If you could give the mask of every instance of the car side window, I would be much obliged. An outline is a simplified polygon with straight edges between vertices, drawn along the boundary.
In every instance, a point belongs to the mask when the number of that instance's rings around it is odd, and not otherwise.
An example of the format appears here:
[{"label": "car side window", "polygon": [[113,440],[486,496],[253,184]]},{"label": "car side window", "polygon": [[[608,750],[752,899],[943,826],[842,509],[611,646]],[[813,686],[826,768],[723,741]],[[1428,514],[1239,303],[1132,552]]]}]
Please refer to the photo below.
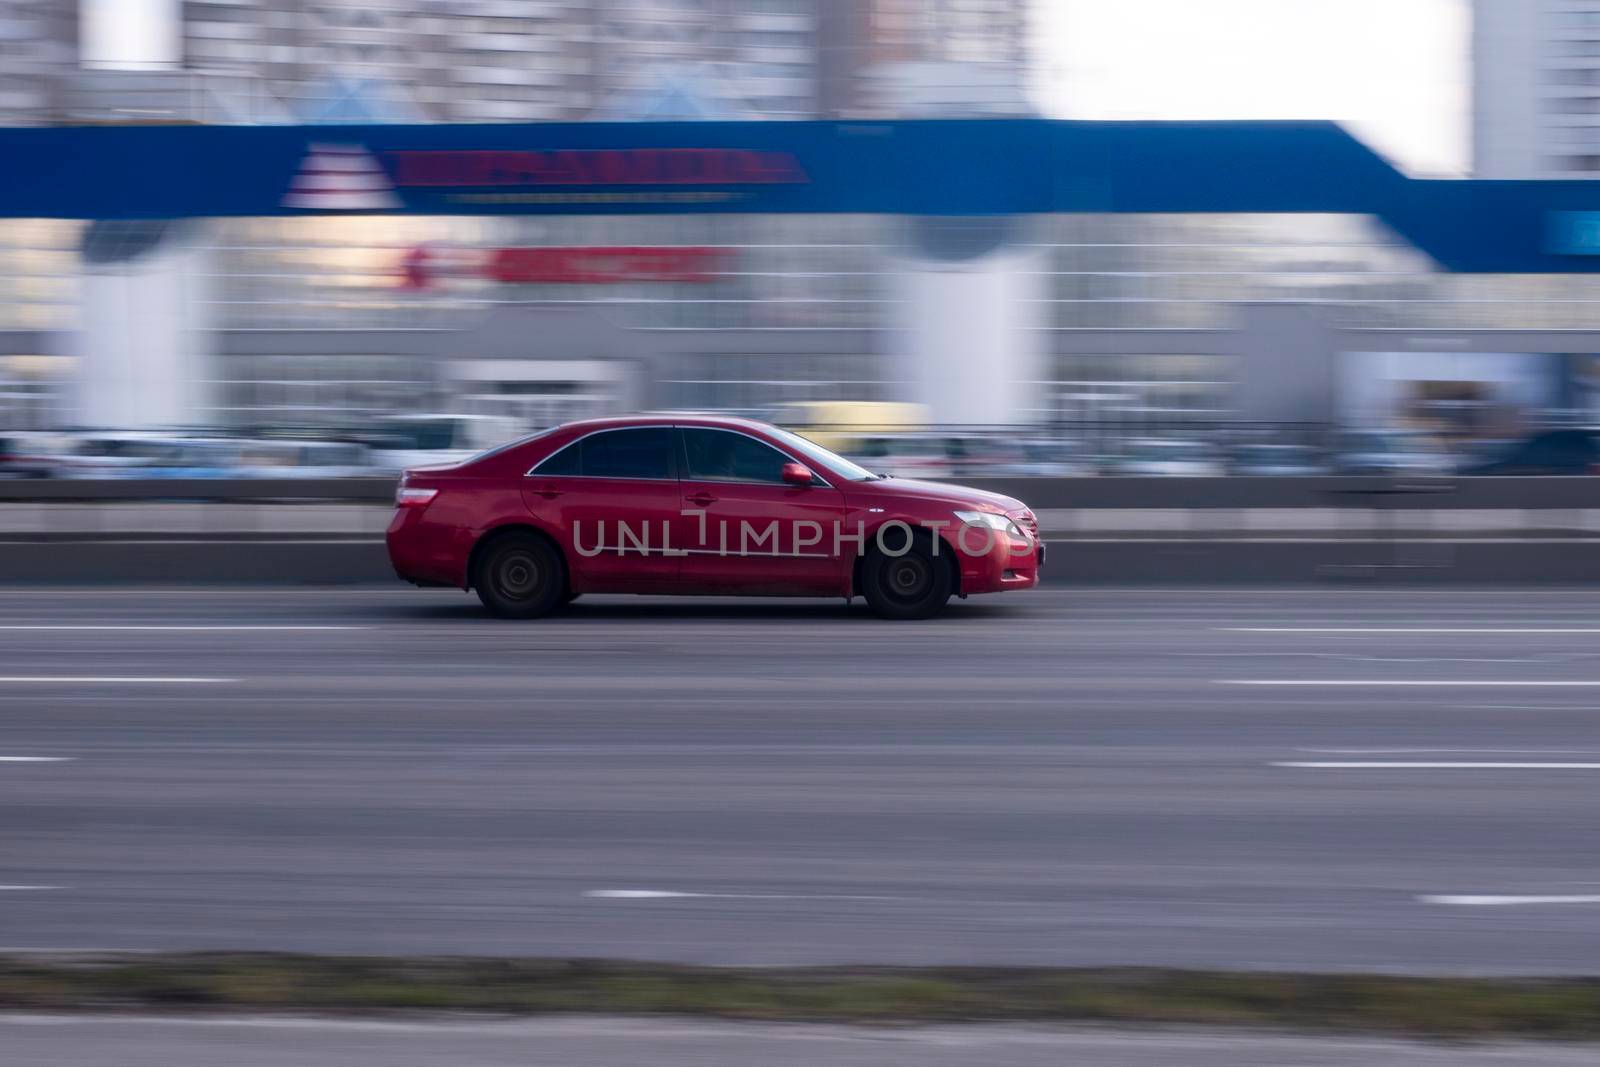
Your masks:
[{"label": "car side window", "polygon": [[571,444],[536,467],[533,474],[549,476],[576,476],[605,478],[669,480],[675,478],[672,431],[669,427],[642,427],[620,429],[596,433]]},{"label": "car side window", "polygon": [[1576,457],[1576,450],[1570,435],[1557,432],[1536,435],[1528,441],[1520,461],[1525,465],[1540,467],[1560,467],[1571,463]]},{"label": "car side window", "polygon": [[716,429],[685,427],[681,429],[687,460],[687,477],[697,480],[763,482],[782,484],[782,467],[793,459],[774,448],[745,435]]},{"label": "car side window", "polygon": [[582,440],[568,445],[537,465],[531,473],[549,476],[579,476],[582,472]]}]

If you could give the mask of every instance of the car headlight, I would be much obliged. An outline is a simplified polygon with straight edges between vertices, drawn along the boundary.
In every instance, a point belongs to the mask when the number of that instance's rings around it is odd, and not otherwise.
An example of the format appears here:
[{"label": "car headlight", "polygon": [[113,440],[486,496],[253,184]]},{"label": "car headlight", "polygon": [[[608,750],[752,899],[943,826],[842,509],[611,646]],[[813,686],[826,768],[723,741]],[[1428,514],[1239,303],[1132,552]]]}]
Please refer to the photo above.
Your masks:
[{"label": "car headlight", "polygon": [[1010,537],[1020,540],[1026,540],[1026,534],[1009,518],[1002,514],[989,512],[967,511],[954,511],[955,517],[966,525],[986,528],[1006,533]]}]

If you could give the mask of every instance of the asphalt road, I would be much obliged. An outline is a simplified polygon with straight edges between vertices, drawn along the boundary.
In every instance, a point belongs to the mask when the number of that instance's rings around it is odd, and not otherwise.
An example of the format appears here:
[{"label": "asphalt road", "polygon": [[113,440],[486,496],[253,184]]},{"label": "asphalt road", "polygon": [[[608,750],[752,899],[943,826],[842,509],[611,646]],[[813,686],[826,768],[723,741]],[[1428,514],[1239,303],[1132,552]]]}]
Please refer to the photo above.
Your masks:
[{"label": "asphalt road", "polygon": [[583,599],[563,618],[523,624],[487,620],[463,593],[396,590],[14,590],[0,593],[0,949],[287,949],[334,952],[592,955],[753,964],[849,962],[1148,964],[1446,972],[1595,973],[1600,919],[1600,592],[1049,590],[961,602],[936,621],[893,625],[833,603]]},{"label": "asphalt road", "polygon": [[434,1067],[454,1063],[479,1067],[731,1067],[961,1067],[1061,1067],[1064,1063],[1109,1067],[1547,1067],[1578,1067],[1594,1063],[1595,1046],[1498,1042],[1469,1045],[1152,1029],[1145,1032],[983,1026],[876,1029],[810,1025],[792,1026],[597,1018],[465,1023],[349,1022],[284,1018],[203,1019],[19,1016],[0,1016],[0,1039],[10,1062],[67,1067],[307,1067]]}]

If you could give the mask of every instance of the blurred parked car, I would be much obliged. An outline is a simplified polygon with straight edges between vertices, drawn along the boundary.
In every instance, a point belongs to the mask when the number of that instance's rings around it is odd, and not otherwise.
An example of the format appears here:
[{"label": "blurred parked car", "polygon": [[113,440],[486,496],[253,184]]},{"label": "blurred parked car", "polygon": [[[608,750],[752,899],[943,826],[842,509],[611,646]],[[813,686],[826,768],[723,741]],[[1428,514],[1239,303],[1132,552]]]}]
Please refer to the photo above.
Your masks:
[{"label": "blurred parked car", "polygon": [[1224,468],[1218,453],[1210,443],[1197,440],[1156,438],[1128,442],[1113,467],[1114,473],[1129,476],[1157,476],[1210,477],[1224,475]]},{"label": "blurred parked car", "polygon": [[259,440],[244,442],[235,476],[245,478],[321,478],[358,477],[376,473],[369,448],[360,443],[336,441]]},{"label": "blurred parked car", "polygon": [[940,435],[950,476],[958,478],[987,476],[1021,459],[1022,451],[1011,438],[997,434],[957,433]]},{"label": "blurred parked car", "polygon": [[55,462],[47,453],[38,439],[27,435],[0,435],[0,478],[48,478],[53,472]]},{"label": "blurred parked car", "polygon": [[242,441],[225,438],[197,438],[193,439],[177,439],[163,443],[160,453],[151,463],[127,469],[127,477],[178,479],[227,478],[237,476],[240,463]]},{"label": "blurred parked car", "polygon": [[389,416],[376,421],[368,440],[372,450],[372,463],[383,472],[395,472],[414,467],[463,461],[486,449],[509,442],[524,434],[524,428],[516,420],[501,416],[481,415],[420,414]]},{"label": "blurred parked car", "polygon": [[1326,473],[1317,450],[1309,446],[1292,444],[1261,443],[1238,446],[1233,453],[1230,473],[1248,476],[1313,476]]},{"label": "blurred parked car", "polygon": [[906,433],[902,434],[873,434],[857,437],[845,453],[846,457],[875,473],[904,478],[947,478],[953,472],[941,437],[929,434]]},{"label": "blurred parked car", "polygon": [[1001,461],[984,473],[996,476],[1049,477],[1083,477],[1097,473],[1096,464],[1085,452],[1080,442],[1071,439],[1025,438],[1015,443],[1019,454],[1013,459]]},{"label": "blurred parked car", "polygon": [[1450,457],[1432,437],[1419,431],[1399,429],[1361,429],[1344,431],[1336,439],[1332,464],[1335,473],[1343,475],[1384,475],[1399,474],[1440,475],[1450,473],[1454,465]]},{"label": "blurred parked car", "polygon": [[152,431],[94,431],[78,435],[59,458],[57,473],[62,476],[78,478],[133,478],[146,477],[152,469],[168,463],[177,457],[184,439],[168,433]]},{"label": "blurred parked car", "polygon": [[1574,476],[1600,473],[1600,436],[1594,431],[1578,429],[1560,429],[1541,432],[1504,448],[1496,457],[1462,466],[1461,473],[1469,475],[1527,476]]}]

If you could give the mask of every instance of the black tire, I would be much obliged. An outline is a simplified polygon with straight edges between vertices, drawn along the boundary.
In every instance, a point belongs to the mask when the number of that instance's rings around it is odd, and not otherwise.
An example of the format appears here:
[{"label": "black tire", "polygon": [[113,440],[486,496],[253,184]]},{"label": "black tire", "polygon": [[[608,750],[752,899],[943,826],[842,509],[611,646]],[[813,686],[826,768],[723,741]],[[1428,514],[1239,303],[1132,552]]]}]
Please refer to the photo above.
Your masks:
[{"label": "black tire", "polygon": [[502,618],[533,618],[548,614],[562,604],[567,594],[567,575],[563,557],[547,540],[530,534],[507,534],[496,539],[483,549],[475,566],[473,585],[481,601],[490,612]]},{"label": "black tire", "polygon": [[896,620],[926,619],[938,613],[945,605],[955,588],[948,553],[934,556],[925,539],[919,537],[903,555],[891,556],[874,545],[862,562],[860,591],[873,611],[882,618]]}]

